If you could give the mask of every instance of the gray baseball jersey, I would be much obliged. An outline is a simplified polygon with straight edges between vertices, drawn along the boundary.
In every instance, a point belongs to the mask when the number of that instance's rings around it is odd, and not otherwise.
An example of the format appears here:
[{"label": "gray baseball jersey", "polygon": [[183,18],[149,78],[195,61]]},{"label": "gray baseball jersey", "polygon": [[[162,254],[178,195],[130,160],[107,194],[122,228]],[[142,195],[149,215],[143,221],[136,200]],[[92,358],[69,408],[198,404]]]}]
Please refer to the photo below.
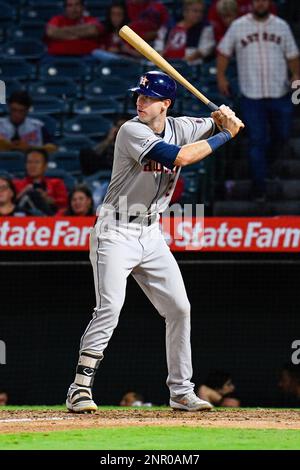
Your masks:
[{"label": "gray baseball jersey", "polygon": [[167,208],[174,190],[181,169],[176,167],[172,170],[165,167],[160,163],[147,160],[147,153],[159,142],[163,140],[167,143],[180,146],[210,137],[215,132],[215,124],[211,118],[175,117],[167,117],[164,137],[157,134],[148,126],[136,117],[126,122],[120,129],[116,138],[112,176],[106,196],[103,202],[112,206],[119,212],[119,196],[126,196],[129,215],[136,215],[136,212],[130,210],[131,206],[141,204],[147,208],[147,214],[160,213]]}]

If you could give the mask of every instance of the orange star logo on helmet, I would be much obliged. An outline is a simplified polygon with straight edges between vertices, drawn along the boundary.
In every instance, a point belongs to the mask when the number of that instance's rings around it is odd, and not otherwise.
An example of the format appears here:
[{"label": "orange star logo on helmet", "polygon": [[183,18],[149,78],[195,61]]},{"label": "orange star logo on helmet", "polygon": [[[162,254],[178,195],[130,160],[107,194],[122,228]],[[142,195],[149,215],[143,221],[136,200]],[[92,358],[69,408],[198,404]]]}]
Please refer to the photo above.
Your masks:
[{"label": "orange star logo on helmet", "polygon": [[146,87],[149,82],[149,81],[146,76],[142,76],[144,77],[141,77],[140,84],[141,85],[145,86]]}]

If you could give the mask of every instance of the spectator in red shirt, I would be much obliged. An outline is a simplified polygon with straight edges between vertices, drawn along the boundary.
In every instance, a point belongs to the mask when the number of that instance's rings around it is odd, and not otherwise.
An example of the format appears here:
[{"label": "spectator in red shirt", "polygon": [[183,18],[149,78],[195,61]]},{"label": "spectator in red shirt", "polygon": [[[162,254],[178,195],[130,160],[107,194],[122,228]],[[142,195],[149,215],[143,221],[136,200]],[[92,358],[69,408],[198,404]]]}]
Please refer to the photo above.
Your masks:
[{"label": "spectator in red shirt", "polygon": [[48,23],[46,27],[46,40],[48,47],[48,54],[55,56],[85,56],[90,55],[93,50],[99,47],[99,39],[102,34],[104,29],[102,24],[94,17],[84,15],[84,0],[65,0],[65,10],[64,14],[53,17]]},{"label": "spectator in red shirt", "polygon": [[67,207],[68,197],[67,190],[63,181],[57,178],[46,177],[45,174],[47,169],[48,157],[47,152],[41,149],[31,149],[26,156],[26,170],[27,176],[22,179],[14,181],[17,192],[17,199],[19,203],[19,207],[31,210],[33,214],[40,215],[54,215],[58,209],[62,209]]},{"label": "spectator in red shirt", "polygon": [[215,45],[214,34],[211,26],[204,18],[204,14],[205,6],[203,0],[185,0],[183,10],[183,19],[174,26],[171,30],[168,36],[165,48],[162,55],[168,59],[177,59],[184,60],[191,64],[198,63],[213,53]]},{"label": "spectator in red shirt", "polygon": [[169,21],[169,14],[165,5],[158,1],[148,0],[127,0],[126,3],[128,16],[130,20],[130,24],[129,25],[133,30],[147,41],[151,41],[155,39],[160,28],[166,26]]}]

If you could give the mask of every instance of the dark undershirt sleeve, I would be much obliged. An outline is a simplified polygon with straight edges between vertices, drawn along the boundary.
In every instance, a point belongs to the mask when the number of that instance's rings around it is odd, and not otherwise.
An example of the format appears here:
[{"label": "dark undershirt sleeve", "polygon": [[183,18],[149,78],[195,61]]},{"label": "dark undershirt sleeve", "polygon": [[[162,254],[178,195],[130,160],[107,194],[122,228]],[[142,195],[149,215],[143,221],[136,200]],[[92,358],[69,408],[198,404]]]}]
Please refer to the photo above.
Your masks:
[{"label": "dark undershirt sleeve", "polygon": [[145,155],[144,160],[153,160],[160,163],[164,166],[170,169],[173,169],[176,158],[179,152],[181,147],[172,144],[168,144],[164,141],[160,141]]}]

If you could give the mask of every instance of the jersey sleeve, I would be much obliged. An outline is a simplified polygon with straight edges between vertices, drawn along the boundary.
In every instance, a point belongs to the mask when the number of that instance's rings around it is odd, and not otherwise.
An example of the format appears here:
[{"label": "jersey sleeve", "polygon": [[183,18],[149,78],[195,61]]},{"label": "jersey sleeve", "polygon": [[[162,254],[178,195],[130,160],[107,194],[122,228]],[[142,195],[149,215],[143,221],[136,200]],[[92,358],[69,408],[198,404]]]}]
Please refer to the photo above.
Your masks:
[{"label": "jersey sleeve", "polygon": [[218,45],[217,49],[218,53],[219,53],[227,57],[231,57],[233,54],[235,50],[236,40],[236,29],[235,22],[233,22]]},{"label": "jersey sleeve", "polygon": [[286,26],[286,32],[284,36],[284,53],[287,60],[290,60],[295,58],[299,56],[299,50],[297,46],[296,42],[290,27],[287,23]]},{"label": "jersey sleeve", "polygon": [[140,122],[133,122],[129,121],[122,126],[119,131],[117,136],[116,145],[120,148],[121,152],[125,149],[127,154],[131,157],[137,162],[142,165],[147,154],[156,144],[163,141],[161,137],[157,135],[146,125]]},{"label": "jersey sleeve", "polygon": [[215,130],[215,124],[212,118],[197,118],[184,116],[177,118],[177,123],[181,128],[183,137],[183,141],[179,144],[182,145],[195,142],[200,140],[204,140],[210,137],[214,134]]}]

